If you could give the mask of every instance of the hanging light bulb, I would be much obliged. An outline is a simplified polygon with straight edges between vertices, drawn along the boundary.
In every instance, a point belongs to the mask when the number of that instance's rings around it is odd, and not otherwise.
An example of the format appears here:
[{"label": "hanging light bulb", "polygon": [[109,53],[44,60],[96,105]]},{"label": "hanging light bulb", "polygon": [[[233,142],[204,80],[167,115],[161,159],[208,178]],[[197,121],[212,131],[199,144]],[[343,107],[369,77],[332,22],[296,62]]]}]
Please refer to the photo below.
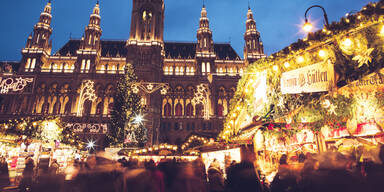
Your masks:
[{"label": "hanging light bulb", "polygon": [[290,65],[290,63],[289,62],[285,62],[284,65],[287,69]]},{"label": "hanging light bulb", "polygon": [[347,38],[342,41],[343,46],[347,47],[351,47],[353,43],[351,39],[349,38]]},{"label": "hanging light bulb", "polygon": [[324,58],[326,56],[326,52],[324,50],[320,50],[319,53],[318,53],[321,58]]},{"label": "hanging light bulb", "polygon": [[273,68],[274,71],[278,71],[278,66],[276,65],[274,65]]},{"label": "hanging light bulb", "polygon": [[299,56],[297,59],[297,62],[301,63],[304,62],[304,57],[303,56]]}]

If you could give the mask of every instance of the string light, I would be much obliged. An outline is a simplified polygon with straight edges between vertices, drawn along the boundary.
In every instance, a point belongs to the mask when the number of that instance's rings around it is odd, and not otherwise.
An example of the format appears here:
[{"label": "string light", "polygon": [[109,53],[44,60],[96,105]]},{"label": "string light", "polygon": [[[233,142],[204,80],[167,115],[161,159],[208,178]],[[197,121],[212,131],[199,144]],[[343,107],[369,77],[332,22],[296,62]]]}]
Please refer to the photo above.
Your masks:
[{"label": "string light", "polygon": [[278,71],[278,66],[276,65],[274,65],[273,68],[274,71]]},{"label": "string light", "polygon": [[289,62],[285,62],[284,65],[287,69],[290,65],[290,63]]},{"label": "string light", "polygon": [[381,36],[384,36],[384,24],[381,28],[380,33]]},{"label": "string light", "polygon": [[324,58],[326,56],[326,52],[324,50],[320,50],[318,54],[321,58]]},{"label": "string light", "polygon": [[304,57],[303,56],[299,56],[297,59],[297,62],[300,63],[304,62]]},{"label": "string light", "polygon": [[349,38],[347,38],[342,41],[342,45],[346,47],[351,47],[352,45],[353,44],[351,39]]}]

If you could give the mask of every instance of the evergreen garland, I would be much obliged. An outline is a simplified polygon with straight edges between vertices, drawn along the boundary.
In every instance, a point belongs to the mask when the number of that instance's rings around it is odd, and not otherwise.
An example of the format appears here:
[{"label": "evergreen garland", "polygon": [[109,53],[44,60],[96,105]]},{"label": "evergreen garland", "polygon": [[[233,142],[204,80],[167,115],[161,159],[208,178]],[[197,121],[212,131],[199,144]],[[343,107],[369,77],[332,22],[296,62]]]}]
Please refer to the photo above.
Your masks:
[{"label": "evergreen garland", "polygon": [[[301,40],[268,57],[259,60],[248,66],[247,72],[238,83],[237,90],[233,98],[230,102],[229,114],[224,125],[224,130],[219,134],[219,139],[230,141],[230,138],[240,133],[239,126],[233,124],[237,119],[242,110],[247,110],[249,117],[264,117],[268,112],[268,118],[277,123],[286,123],[287,117],[292,119],[292,127],[300,125],[305,116],[306,122],[310,122],[310,128],[314,131],[319,131],[323,125],[329,125],[333,128],[338,128],[345,125],[345,121],[350,118],[356,118],[356,112],[353,110],[357,102],[353,96],[340,96],[334,95],[333,90],[328,94],[328,92],[295,94],[282,94],[280,88],[280,80],[283,72],[294,70],[305,66],[330,60],[334,65],[336,76],[336,89],[342,87],[371,73],[375,72],[384,67],[384,59],[383,55],[384,49],[384,27],[382,24],[384,12],[384,0],[377,3],[370,3],[354,15],[350,15],[338,22],[334,22],[325,29],[309,34],[307,39]],[[268,101],[265,102],[264,109],[254,109],[254,91],[248,82],[257,78],[259,73],[264,71],[267,73],[267,83],[268,87],[267,94]],[[321,101],[328,98],[334,107],[335,113],[321,106]],[[343,40],[350,39],[352,45],[348,47],[343,45]],[[381,95],[376,95],[378,107],[382,106]],[[319,50],[325,51],[328,55],[324,58],[319,57]],[[305,58],[303,62],[297,62],[299,57]],[[289,62],[289,66],[284,65]]]},{"label": "evergreen garland", "polygon": [[134,146],[140,146],[144,145],[147,141],[147,131],[142,124],[134,124],[134,118],[142,112],[140,97],[139,95],[134,93],[131,88],[132,83],[137,82],[137,77],[134,72],[133,66],[127,63],[126,68],[126,74],[121,78],[117,85],[117,88],[114,97],[114,101],[113,108],[111,114],[110,127],[108,135],[107,133],[106,141],[108,145],[122,147],[126,145],[123,145],[128,135],[134,135],[137,142],[133,142],[127,141],[127,145]]}]

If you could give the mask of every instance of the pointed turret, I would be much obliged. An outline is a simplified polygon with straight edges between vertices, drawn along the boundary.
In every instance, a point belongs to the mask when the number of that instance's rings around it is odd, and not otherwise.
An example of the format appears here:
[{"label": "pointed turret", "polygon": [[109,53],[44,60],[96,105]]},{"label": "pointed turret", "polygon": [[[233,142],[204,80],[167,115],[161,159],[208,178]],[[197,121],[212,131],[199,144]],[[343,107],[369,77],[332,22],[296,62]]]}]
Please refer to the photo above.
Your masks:
[{"label": "pointed turret", "polygon": [[207,11],[205,5],[204,3],[201,12],[201,17],[199,23],[199,28],[197,31],[197,40],[198,42],[196,48],[196,56],[198,67],[199,65],[198,69],[200,69],[202,75],[206,75],[212,71],[214,71],[214,60],[216,57],[214,50],[214,46],[212,36],[212,32],[209,27],[209,20],[207,17]]},{"label": "pointed turret", "polygon": [[94,49],[99,50],[100,48],[100,39],[102,32],[100,25],[101,18],[100,15],[100,10],[99,1],[97,1],[97,2],[90,17],[89,23],[87,27],[85,29],[85,35],[84,40],[81,41],[81,45],[80,48],[83,49]]},{"label": "pointed turret", "polygon": [[100,39],[102,34],[102,30],[100,24],[101,21],[99,1],[98,0],[95,6],[90,17],[89,23],[85,29],[84,35],[81,39],[79,50],[77,52],[78,57],[77,60],[77,66],[76,70],[84,73],[93,72],[99,62],[101,54],[101,44]]},{"label": "pointed turret", "polygon": [[197,37],[198,43],[197,52],[213,52],[213,47],[212,32],[209,27],[209,20],[207,17],[207,12],[204,4],[201,11],[201,16],[199,24],[199,28],[197,32]]},{"label": "pointed turret", "polygon": [[246,64],[248,64],[252,63],[258,59],[265,57],[262,43],[260,40],[260,34],[257,30],[256,27],[256,23],[253,17],[253,13],[249,5],[248,4],[248,9],[246,25],[246,31],[244,35],[245,44],[244,49],[244,59],[246,60]]},{"label": "pointed turret", "polygon": [[42,13],[40,14],[40,18],[38,23],[34,26],[34,30],[33,35],[31,42],[27,48],[41,48],[49,54],[50,54],[51,48],[50,43],[49,45],[49,40],[52,33],[52,29],[50,25],[51,23],[52,17],[51,12],[52,8],[51,5],[51,1],[49,1],[46,5]]},{"label": "pointed turret", "polygon": [[52,33],[52,29],[50,25],[51,23],[52,17],[51,13],[52,9],[51,5],[51,1],[49,0],[44,9],[41,13],[38,23],[34,27],[33,32],[28,37],[27,42],[25,47],[22,51],[23,56],[22,63],[24,63],[23,67],[20,67],[19,70],[25,72],[39,72],[40,68],[43,63],[51,53],[52,46],[52,42],[50,41],[50,37]]}]

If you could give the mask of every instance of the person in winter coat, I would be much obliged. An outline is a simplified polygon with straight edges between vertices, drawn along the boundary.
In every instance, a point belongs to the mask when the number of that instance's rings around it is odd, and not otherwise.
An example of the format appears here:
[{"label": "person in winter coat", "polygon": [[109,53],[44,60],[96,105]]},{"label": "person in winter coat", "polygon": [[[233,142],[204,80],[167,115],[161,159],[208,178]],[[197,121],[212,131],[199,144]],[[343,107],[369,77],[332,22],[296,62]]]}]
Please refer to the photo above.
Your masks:
[{"label": "person in winter coat", "polygon": [[0,190],[10,185],[9,174],[8,165],[5,158],[4,157],[0,157]]},{"label": "person in winter coat", "polygon": [[34,167],[35,167],[33,159],[29,157],[27,157],[24,170],[23,171],[23,177],[19,185],[19,190],[22,192],[27,191],[31,191],[31,189],[33,185],[34,171]]},{"label": "person in winter coat", "polygon": [[219,169],[215,167],[210,167],[208,170],[209,188],[210,192],[220,192],[224,191],[224,181],[223,174],[220,169]]},{"label": "person in winter coat", "polygon": [[243,162],[239,163],[233,165],[228,168],[227,179],[227,183],[226,187],[227,191],[232,192],[260,192],[262,191],[259,179],[258,179],[253,163],[248,161],[241,161]]},{"label": "person in winter coat", "polygon": [[271,183],[271,184],[270,188],[271,192],[295,192],[299,191],[299,187],[297,183],[297,178],[296,176],[287,163],[287,155],[283,154],[281,158],[280,159],[280,164],[278,172]]}]

